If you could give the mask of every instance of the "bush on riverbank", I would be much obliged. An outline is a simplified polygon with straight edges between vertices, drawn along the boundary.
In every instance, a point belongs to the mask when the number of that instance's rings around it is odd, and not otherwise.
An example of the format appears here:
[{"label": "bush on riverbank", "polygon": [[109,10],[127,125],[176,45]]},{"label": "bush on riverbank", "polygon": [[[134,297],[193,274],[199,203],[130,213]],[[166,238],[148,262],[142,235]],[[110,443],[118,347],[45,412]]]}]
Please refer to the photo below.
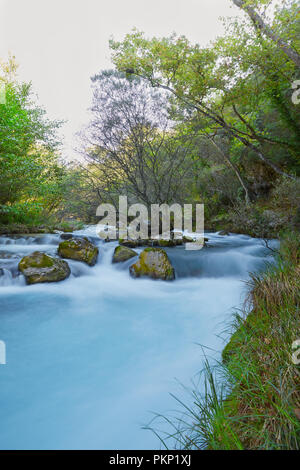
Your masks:
[{"label": "bush on riverbank", "polygon": [[228,230],[229,232],[242,233],[255,237],[264,238],[279,238],[280,232],[288,230],[297,231],[300,229],[300,179],[292,180],[285,178],[281,178],[267,197],[261,198],[247,205],[243,202],[236,201],[230,210],[222,211],[217,215],[206,220],[206,226],[212,227],[216,230]]},{"label": "bush on riverbank", "polygon": [[72,221],[64,221],[58,222],[52,221],[48,221],[38,224],[30,223],[26,224],[18,223],[0,224],[0,235],[23,234],[49,233],[55,233],[55,231],[70,232],[77,230],[83,229],[84,225],[81,221],[74,220]]},{"label": "bush on riverbank", "polygon": [[206,362],[204,372],[205,392],[203,397],[196,388],[193,392],[194,407],[190,408],[181,403],[184,407],[184,414],[171,423],[175,430],[168,438],[175,439],[176,447],[191,449],[300,449],[300,365],[292,364],[292,343],[300,337],[300,234],[290,233],[283,236],[277,265],[270,268],[266,273],[252,276],[250,283],[251,290],[249,295],[252,311],[248,316],[236,315],[233,327],[233,334],[223,353],[223,363],[213,367]]}]

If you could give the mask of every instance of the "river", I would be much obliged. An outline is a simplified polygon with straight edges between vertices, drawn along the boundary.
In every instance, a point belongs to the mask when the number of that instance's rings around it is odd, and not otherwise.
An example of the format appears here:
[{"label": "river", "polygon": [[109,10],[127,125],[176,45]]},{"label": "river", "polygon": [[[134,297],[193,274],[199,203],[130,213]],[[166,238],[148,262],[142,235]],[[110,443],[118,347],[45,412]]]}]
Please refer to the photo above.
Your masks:
[{"label": "river", "polygon": [[170,392],[182,399],[186,394],[180,384],[188,385],[202,367],[203,353],[199,344],[208,347],[209,355],[218,358],[228,336],[226,332],[234,310],[240,307],[246,295],[245,281],[249,276],[249,272],[265,269],[266,262],[272,262],[272,257],[261,240],[242,235],[221,236],[216,233],[207,233],[208,246],[199,251],[188,251],[181,247],[165,249],[176,270],[176,281],[168,282],[129,278],[128,268],[135,258],[116,266],[111,263],[115,242],[105,243],[95,237],[95,227],[89,227],[75,234],[88,236],[99,245],[99,257],[96,266],[90,267],[76,261],[68,261],[71,268],[71,276],[63,282],[27,286],[22,275],[18,275],[17,265],[21,257],[36,250],[55,255],[60,238],[60,234],[0,237],[0,339],[6,343],[6,364],[0,366],[0,449],[160,449],[160,442],[152,432],[141,428],[152,419],[154,412],[166,414],[178,406]]}]

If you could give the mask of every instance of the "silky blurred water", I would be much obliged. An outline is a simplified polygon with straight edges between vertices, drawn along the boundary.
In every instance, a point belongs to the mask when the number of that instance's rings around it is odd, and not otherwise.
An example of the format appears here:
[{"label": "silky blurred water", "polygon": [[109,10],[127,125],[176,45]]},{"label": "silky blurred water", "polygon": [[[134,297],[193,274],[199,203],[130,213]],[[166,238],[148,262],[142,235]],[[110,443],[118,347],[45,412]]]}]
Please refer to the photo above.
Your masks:
[{"label": "silky blurred water", "polygon": [[[273,262],[269,252],[260,240],[241,235],[221,236],[217,234],[207,234],[210,246],[199,251],[188,251],[181,247],[166,249],[176,271],[176,281],[170,282],[130,279],[128,268],[135,258],[121,265],[111,265],[111,259],[116,243],[104,243],[97,240],[100,252],[97,265],[91,268],[79,262],[69,261],[72,273],[69,279],[59,283],[26,286],[22,275],[18,275],[17,264],[22,256],[37,250],[56,255],[60,235],[0,237],[0,266],[3,270],[0,279],[0,339],[6,343],[7,364],[0,367],[0,449],[160,449],[160,442],[153,433],[140,428],[151,420],[154,412],[166,414],[178,406],[170,393],[183,398],[185,393],[179,383],[188,385],[202,367],[203,355],[200,344],[209,348],[209,355],[218,358],[226,339],[225,331],[234,309],[240,307],[246,292],[245,284],[249,271],[265,269],[266,262]],[[94,227],[77,233],[95,236]]]}]

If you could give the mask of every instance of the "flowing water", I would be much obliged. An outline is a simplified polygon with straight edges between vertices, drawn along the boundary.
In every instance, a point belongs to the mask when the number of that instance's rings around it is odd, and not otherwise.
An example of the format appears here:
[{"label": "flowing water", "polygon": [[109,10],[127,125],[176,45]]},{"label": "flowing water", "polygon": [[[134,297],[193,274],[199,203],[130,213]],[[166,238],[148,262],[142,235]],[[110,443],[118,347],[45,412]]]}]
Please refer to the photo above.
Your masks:
[{"label": "flowing water", "polygon": [[265,269],[266,262],[272,262],[272,258],[261,240],[241,235],[222,236],[208,232],[209,246],[199,251],[188,251],[181,247],[166,249],[176,271],[176,281],[168,282],[129,278],[128,268],[135,258],[119,265],[112,265],[111,261],[116,242],[104,243],[95,237],[95,229],[90,227],[76,234],[85,234],[98,244],[100,253],[97,265],[91,268],[80,262],[68,260],[72,274],[67,280],[57,283],[27,286],[22,275],[18,274],[17,266],[21,257],[36,250],[55,255],[60,238],[60,234],[5,237],[0,237],[0,338],[6,345],[6,365],[0,365],[0,449],[160,449],[160,443],[154,434],[141,428],[151,420],[154,412],[166,414],[178,406],[169,393],[182,397],[183,390],[179,383],[188,385],[202,367],[203,354],[199,344],[207,346],[211,355],[218,359],[227,335],[220,336],[230,321],[233,310],[241,305],[245,295],[245,282],[249,272]]}]

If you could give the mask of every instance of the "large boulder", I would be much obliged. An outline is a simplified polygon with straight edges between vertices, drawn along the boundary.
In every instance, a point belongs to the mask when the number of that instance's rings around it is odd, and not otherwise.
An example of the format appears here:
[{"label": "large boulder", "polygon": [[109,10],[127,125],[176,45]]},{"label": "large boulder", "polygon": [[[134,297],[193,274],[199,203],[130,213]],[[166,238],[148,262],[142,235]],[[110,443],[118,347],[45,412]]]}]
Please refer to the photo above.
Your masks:
[{"label": "large boulder", "polygon": [[38,251],[33,253],[22,258],[18,266],[19,270],[25,277],[27,284],[32,284],[48,282],[54,282],[61,281],[67,278],[70,274],[70,269],[67,262],[57,258],[54,258],[44,253]]},{"label": "large boulder", "polygon": [[175,280],[175,272],[173,267],[166,253],[163,249],[159,248],[146,248],[140,255],[138,261],[130,267],[130,273],[132,277],[141,277],[145,276],[149,277],[153,279],[170,280]]},{"label": "large boulder", "polygon": [[72,239],[63,241],[59,245],[58,250],[58,254],[63,258],[71,259],[84,262],[90,266],[94,266],[97,260],[98,254],[98,248],[94,245],[86,238],[74,238]]},{"label": "large boulder", "polygon": [[133,250],[132,249],[125,246],[117,246],[114,251],[114,253],[112,261],[113,263],[117,263],[126,261],[129,259],[134,258],[132,257],[137,256],[137,253]]}]

